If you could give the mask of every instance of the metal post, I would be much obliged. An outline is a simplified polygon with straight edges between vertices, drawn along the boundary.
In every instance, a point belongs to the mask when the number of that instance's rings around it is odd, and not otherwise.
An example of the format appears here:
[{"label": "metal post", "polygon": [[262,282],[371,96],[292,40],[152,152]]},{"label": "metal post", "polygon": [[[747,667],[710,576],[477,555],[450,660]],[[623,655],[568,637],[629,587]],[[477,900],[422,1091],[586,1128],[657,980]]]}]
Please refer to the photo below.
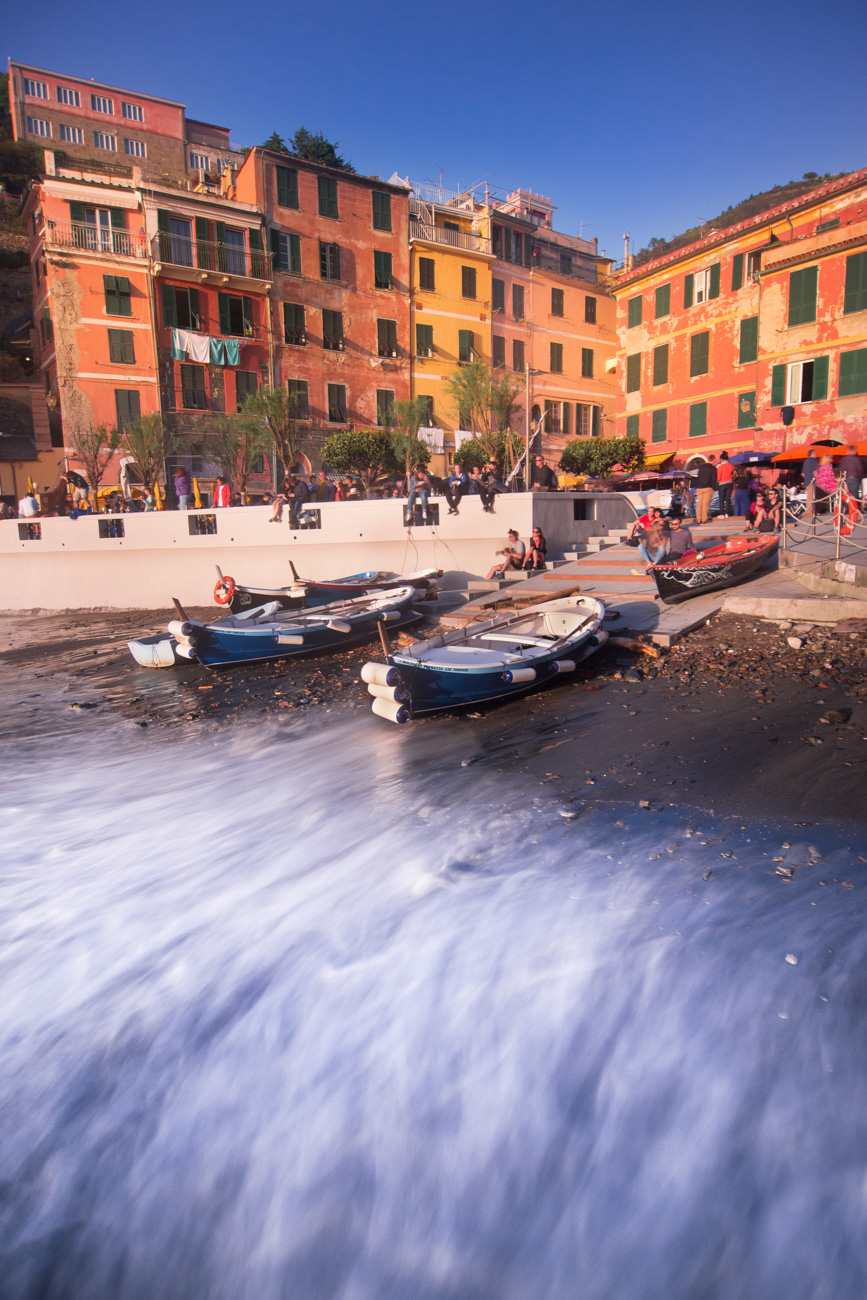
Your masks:
[{"label": "metal post", "polygon": [[836,508],[834,511],[835,543],[835,559],[839,562],[840,552],[840,526],[842,514],[842,489],[839,487],[833,497],[836,501]]},{"label": "metal post", "polygon": [[529,492],[530,488],[529,455],[530,437],[531,402],[530,383],[530,364],[528,359],[525,366],[525,392],[526,396],[525,405],[525,445],[524,490]]}]

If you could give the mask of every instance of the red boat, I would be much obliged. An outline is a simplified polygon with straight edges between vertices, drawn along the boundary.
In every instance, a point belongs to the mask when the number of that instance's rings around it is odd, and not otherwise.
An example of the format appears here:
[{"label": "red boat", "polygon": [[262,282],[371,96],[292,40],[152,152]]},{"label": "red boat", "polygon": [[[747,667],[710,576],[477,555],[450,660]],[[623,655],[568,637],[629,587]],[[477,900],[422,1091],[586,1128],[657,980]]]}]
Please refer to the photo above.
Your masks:
[{"label": "red boat", "polygon": [[775,534],[752,534],[731,539],[702,551],[687,551],[675,560],[663,561],[648,568],[654,579],[659,596],[665,603],[674,604],[704,593],[734,585],[756,573],[777,552],[779,541]]}]

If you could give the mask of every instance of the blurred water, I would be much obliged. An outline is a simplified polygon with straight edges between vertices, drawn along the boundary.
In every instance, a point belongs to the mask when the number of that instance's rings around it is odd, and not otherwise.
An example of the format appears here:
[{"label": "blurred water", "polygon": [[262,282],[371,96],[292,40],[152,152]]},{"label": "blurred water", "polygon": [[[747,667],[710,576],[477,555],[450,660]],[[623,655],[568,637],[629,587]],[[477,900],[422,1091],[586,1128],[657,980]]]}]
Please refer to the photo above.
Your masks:
[{"label": "blurred water", "polygon": [[[494,768],[425,761],[434,732],[397,730],[367,718],[321,730],[239,730],[215,740],[171,744],[124,732],[82,735],[76,749],[38,743],[5,769],[2,789],[5,865],[0,883],[0,1292],[6,1299],[175,1300],[192,1296],[228,1300],[561,1300],[845,1300],[867,1294],[863,870],[856,853],[806,829],[788,851],[774,826],[743,831],[667,812],[597,810],[566,821],[550,785],[530,791]],[[798,869],[790,883],[773,874],[775,855]]]}]

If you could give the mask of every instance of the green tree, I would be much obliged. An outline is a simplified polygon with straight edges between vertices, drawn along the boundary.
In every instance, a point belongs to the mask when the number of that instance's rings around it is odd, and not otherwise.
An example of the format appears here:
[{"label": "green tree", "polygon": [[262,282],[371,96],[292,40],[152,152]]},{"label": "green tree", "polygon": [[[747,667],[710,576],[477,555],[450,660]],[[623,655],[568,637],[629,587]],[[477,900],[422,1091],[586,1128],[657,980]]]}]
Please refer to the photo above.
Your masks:
[{"label": "green tree", "polygon": [[395,460],[391,438],[388,433],[380,429],[338,431],[327,438],[322,449],[323,464],[341,473],[354,474],[361,478],[365,490],[368,494],[372,485],[384,472],[395,469]]},{"label": "green tree", "polygon": [[242,416],[220,415],[213,420],[207,438],[208,449],[214,459],[219,461],[221,473],[237,493],[245,496],[248,481],[253,471],[253,466],[257,458],[270,450],[272,440],[270,432],[260,421]]},{"label": "green tree", "polygon": [[494,433],[484,443],[478,439],[467,439],[455,453],[454,459],[466,472],[476,466],[480,467],[490,461],[494,463],[501,476],[505,474],[523,448],[523,441],[518,434]]},{"label": "green tree", "polygon": [[497,432],[505,434],[511,429],[513,416],[521,409],[515,401],[524,389],[524,377],[503,372],[499,378],[491,378],[490,403]]},{"label": "green tree", "polygon": [[94,504],[98,503],[98,488],[118,447],[120,436],[117,428],[101,424],[82,428],[72,428],[68,434],[68,444],[77,459],[82,463]]},{"label": "green tree", "polygon": [[312,133],[303,126],[299,126],[289,143],[292,152],[305,160],[326,165],[354,173],[354,167],[337,153],[338,142],[333,143],[327,140],[321,132]]},{"label": "green tree", "polygon": [[15,196],[22,195],[27,189],[31,180],[41,177],[44,167],[44,155],[35,145],[24,142],[17,142],[7,138],[0,138],[0,181],[5,187],[8,193]]},{"label": "green tree", "polygon": [[125,426],[118,443],[120,449],[131,458],[146,490],[151,493],[161,477],[165,475],[165,459],[177,449],[180,439],[165,427],[162,416],[158,413],[144,415]]},{"label": "green tree", "polygon": [[263,387],[246,398],[240,410],[245,422],[250,422],[266,435],[266,441],[271,441],[286,474],[293,473],[298,454],[300,397],[295,393],[289,393],[287,389]]},{"label": "green tree", "polygon": [[496,438],[491,427],[492,383],[491,370],[484,361],[476,360],[459,367],[447,380],[446,389],[454,404],[459,418],[469,419],[471,429],[475,436],[488,451],[486,459],[494,459]]},{"label": "green tree", "polygon": [[418,437],[418,430],[424,424],[427,417],[427,402],[422,398],[394,402],[394,416],[397,428],[389,433],[395,460],[402,468],[407,479],[415,470],[427,468],[431,455],[429,446]]},{"label": "green tree", "polygon": [[593,438],[577,438],[567,442],[561,455],[560,465],[566,472],[602,477],[608,476],[617,467],[627,473],[635,472],[644,464],[645,446],[639,435],[630,435],[620,438],[607,439]]},{"label": "green tree", "polygon": [[290,151],[283,137],[275,131],[265,140],[260,147],[274,152],[289,154]]}]

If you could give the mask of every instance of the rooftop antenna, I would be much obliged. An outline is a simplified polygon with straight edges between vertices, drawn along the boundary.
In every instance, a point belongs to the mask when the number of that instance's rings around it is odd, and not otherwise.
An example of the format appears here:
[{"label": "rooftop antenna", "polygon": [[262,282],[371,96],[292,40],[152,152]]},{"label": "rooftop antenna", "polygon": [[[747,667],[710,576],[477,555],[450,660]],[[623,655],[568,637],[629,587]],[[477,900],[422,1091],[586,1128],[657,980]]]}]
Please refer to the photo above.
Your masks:
[{"label": "rooftop antenna", "polygon": [[579,238],[583,239],[583,230],[586,224],[589,228],[593,228],[590,224],[583,221],[579,223]]},{"label": "rooftop antenna", "polygon": [[628,265],[630,232],[628,231],[623,234],[624,246],[624,266]]}]

